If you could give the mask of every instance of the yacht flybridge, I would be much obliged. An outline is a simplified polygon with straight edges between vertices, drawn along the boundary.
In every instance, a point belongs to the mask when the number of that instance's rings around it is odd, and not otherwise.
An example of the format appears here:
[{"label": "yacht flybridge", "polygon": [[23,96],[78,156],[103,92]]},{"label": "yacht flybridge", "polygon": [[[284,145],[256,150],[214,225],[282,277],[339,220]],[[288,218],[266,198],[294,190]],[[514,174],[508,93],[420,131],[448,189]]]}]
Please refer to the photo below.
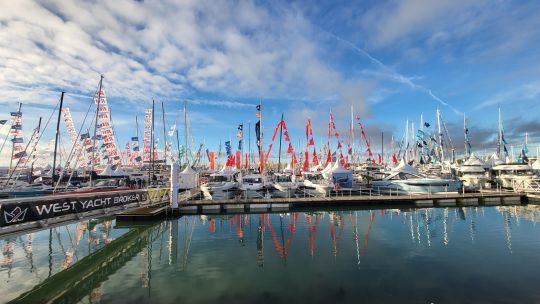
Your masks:
[{"label": "yacht flybridge", "polygon": [[536,175],[531,166],[527,164],[519,163],[511,163],[498,165],[492,168],[495,173],[495,181],[503,188],[511,189],[515,191],[534,192],[540,191],[540,177]]},{"label": "yacht flybridge", "polygon": [[489,178],[485,168],[485,163],[477,157],[473,153],[461,166],[457,168],[458,177],[463,183],[466,189],[472,191],[479,190],[483,188],[489,187]]},{"label": "yacht flybridge", "polygon": [[201,190],[203,194],[206,199],[228,199],[234,197],[235,191],[238,187],[238,176],[240,175],[240,171],[235,168],[225,167],[219,172],[211,174],[208,178],[208,182],[201,184]]}]

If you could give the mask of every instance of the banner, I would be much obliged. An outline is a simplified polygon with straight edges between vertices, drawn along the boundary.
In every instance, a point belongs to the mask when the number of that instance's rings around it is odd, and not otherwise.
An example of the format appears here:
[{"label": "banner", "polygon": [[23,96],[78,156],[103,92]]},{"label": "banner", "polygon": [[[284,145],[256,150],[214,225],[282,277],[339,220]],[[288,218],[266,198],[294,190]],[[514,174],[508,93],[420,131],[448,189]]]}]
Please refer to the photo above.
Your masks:
[{"label": "banner", "polygon": [[56,199],[48,199],[44,201],[37,202],[33,201],[26,201],[3,204],[0,207],[1,212],[0,223],[1,227],[17,224],[42,220],[56,217],[64,215],[73,214],[95,210],[109,208],[134,203],[145,202],[149,199],[146,191],[140,190],[126,193],[110,193],[102,195],[93,195],[74,197],[60,197]]},{"label": "banner", "polygon": [[211,171],[215,170],[215,152],[211,152],[207,153],[209,154],[209,166]]}]

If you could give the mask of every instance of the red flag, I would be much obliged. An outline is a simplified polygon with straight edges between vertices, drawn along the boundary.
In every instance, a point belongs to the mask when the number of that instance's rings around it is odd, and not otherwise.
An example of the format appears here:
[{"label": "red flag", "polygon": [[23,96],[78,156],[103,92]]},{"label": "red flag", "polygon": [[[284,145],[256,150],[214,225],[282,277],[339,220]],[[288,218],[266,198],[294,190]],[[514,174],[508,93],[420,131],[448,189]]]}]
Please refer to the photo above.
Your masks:
[{"label": "red flag", "polygon": [[242,158],[241,156],[241,152],[237,150],[236,153],[236,158],[235,156],[236,164],[237,169],[241,169],[241,162]]},{"label": "red flag", "polygon": [[326,163],[327,165],[332,162],[332,156],[330,152],[331,151],[328,151],[327,156]]},{"label": "red flag", "polygon": [[293,147],[291,143],[289,141],[288,150],[287,148],[287,153],[293,153]]},{"label": "red flag", "polygon": [[392,162],[395,164],[399,163],[398,162],[397,158],[394,152],[392,155]]},{"label": "red flag", "polygon": [[342,148],[341,142],[339,141],[338,140],[338,144],[337,148],[340,149]]},{"label": "red flag", "polygon": [[307,171],[309,167],[309,155],[308,151],[305,151],[305,157],[303,167],[303,171]]},{"label": "red flag", "polygon": [[378,161],[380,165],[382,162],[382,158],[381,154],[378,154]]},{"label": "red flag", "polygon": [[215,170],[215,152],[209,152],[209,159],[210,157],[209,164],[210,170]]},{"label": "red flag", "polygon": [[256,113],[256,117],[260,119],[261,117],[261,112],[260,111]]},{"label": "red flag", "polygon": [[319,163],[315,149],[313,151],[313,155],[312,162],[316,165],[320,164]]},{"label": "red flag", "polygon": [[245,153],[245,168],[248,169],[249,169],[249,160],[248,153]]},{"label": "red flag", "polygon": [[344,157],[341,151],[340,154],[340,163],[343,167],[345,162],[344,161]]},{"label": "red flag", "polygon": [[312,137],[309,141],[308,146],[314,146],[314,140]]}]

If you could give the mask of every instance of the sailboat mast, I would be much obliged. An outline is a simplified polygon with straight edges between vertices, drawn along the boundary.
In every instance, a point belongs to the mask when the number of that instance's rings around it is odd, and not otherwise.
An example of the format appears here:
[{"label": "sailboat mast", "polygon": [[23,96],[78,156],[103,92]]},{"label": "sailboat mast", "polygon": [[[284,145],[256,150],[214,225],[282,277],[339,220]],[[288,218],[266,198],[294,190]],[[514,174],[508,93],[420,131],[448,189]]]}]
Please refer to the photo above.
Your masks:
[{"label": "sailboat mast", "polygon": [[465,157],[466,159],[468,155],[467,138],[467,127],[466,120],[466,116],[464,113],[463,120],[464,133],[464,137],[465,143],[464,141],[465,153]]},{"label": "sailboat mast", "polygon": [[409,140],[409,122],[407,118],[405,128],[405,140],[404,144],[405,148],[405,162],[408,162],[408,158]]},{"label": "sailboat mast", "polygon": [[[98,90],[96,114],[95,119],[94,130],[94,134],[92,148],[91,173],[90,171],[90,186],[92,186],[92,176],[94,169],[95,158],[96,142],[96,138],[99,114],[99,108],[101,100],[102,87],[102,83],[104,76],[100,74],[100,80]],[[54,167],[53,170],[55,169]]]},{"label": "sailboat mast", "polygon": [[56,128],[55,139],[55,144],[53,158],[52,177],[53,182],[55,182],[56,161],[59,136],[59,127],[61,118],[61,114],[63,103],[64,96],[65,92],[61,92],[60,104],[59,105],[58,115]]},{"label": "sailboat mast", "polygon": [[441,149],[441,157],[440,162],[441,160],[441,166],[444,160],[444,149],[442,140],[442,136],[440,118],[440,112],[438,108],[437,111],[437,121],[438,125],[439,141],[439,145]]},{"label": "sailboat mast", "polygon": [[[12,167],[14,152],[15,146],[15,142],[13,139],[12,146],[12,150],[11,154],[9,170],[11,171]],[[19,102],[19,105],[17,115],[21,116],[21,111],[22,103]],[[9,135],[9,132],[8,133]],[[14,137],[15,139],[15,136]]]},{"label": "sailboat mast", "polygon": [[[423,113],[421,113],[420,118],[420,124],[421,136],[423,142],[424,134],[424,124]],[[422,147],[420,148],[419,159],[421,165],[423,163],[424,145],[422,141]]]},{"label": "sailboat mast", "polygon": [[[30,174],[31,180],[33,180],[34,164],[36,159],[36,155],[34,153],[33,157],[33,161],[32,159]],[[42,117],[39,117],[38,126],[36,129],[38,136],[41,131],[41,129]]]},{"label": "sailboat mast", "polygon": [[[178,127],[175,131],[176,135],[177,145],[177,150],[179,154],[180,151],[179,135],[178,129]],[[180,159],[178,159],[177,163],[181,164],[180,163]]]},{"label": "sailboat mast", "polygon": [[164,150],[164,152],[163,158],[164,162],[165,166],[167,162],[167,153],[168,149],[167,142],[166,130],[165,119],[164,104],[162,100],[161,104],[162,114],[163,136]]},{"label": "sailboat mast", "polygon": [[150,159],[149,178],[149,183],[147,184],[153,183],[152,176],[153,178],[154,168],[154,122],[154,118],[155,102],[153,98],[152,100],[152,117],[151,132],[151,136]]},{"label": "sailboat mast", "polygon": [[498,109],[498,139],[497,150],[497,154],[502,160],[502,153],[501,149],[502,145],[502,131],[501,116],[501,112],[499,107]]},{"label": "sailboat mast", "polygon": [[188,164],[188,131],[187,112],[187,102],[188,101],[184,100],[184,141],[185,145],[184,149],[185,161],[186,167]]},{"label": "sailboat mast", "polygon": [[249,170],[249,164],[251,160],[252,162],[251,156],[252,158],[251,143],[251,124],[249,120],[248,122],[248,163],[246,164],[247,168],[246,168],[248,172]]},{"label": "sailboat mast", "polygon": [[351,108],[350,119],[351,117],[350,124],[350,130],[351,142],[350,151],[348,151],[349,156],[350,154],[351,163],[355,163],[354,159],[353,158],[355,144],[354,137],[354,113],[353,104],[351,104]]},{"label": "sailboat mast", "polygon": [[259,170],[261,175],[264,175],[265,161],[263,134],[263,128],[262,109],[262,99],[260,99],[259,106],[260,111],[260,115],[259,119],[260,127],[259,134],[260,140],[259,147],[260,145],[259,166]]},{"label": "sailboat mast", "polygon": [[283,114],[282,112],[280,123],[280,137],[279,146],[278,163],[278,172],[280,172],[281,154],[282,139],[283,123]]},{"label": "sailboat mast", "polygon": [[381,132],[381,164],[384,164],[384,132]]}]

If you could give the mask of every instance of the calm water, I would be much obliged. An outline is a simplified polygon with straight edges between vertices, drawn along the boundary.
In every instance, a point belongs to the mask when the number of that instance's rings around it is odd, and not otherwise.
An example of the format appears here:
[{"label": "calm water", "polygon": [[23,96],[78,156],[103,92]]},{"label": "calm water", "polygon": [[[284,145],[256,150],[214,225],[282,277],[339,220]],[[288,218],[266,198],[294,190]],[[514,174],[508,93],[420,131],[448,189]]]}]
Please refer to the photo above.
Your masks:
[{"label": "calm water", "polygon": [[63,226],[1,240],[0,301],[42,302],[47,298],[63,303],[168,303],[363,303],[492,303],[499,302],[540,303],[540,226],[535,223],[540,217],[540,207],[461,208],[406,210],[343,210],[273,214],[256,214],[225,216],[189,216],[167,221],[128,227],[109,219],[101,219]]}]

